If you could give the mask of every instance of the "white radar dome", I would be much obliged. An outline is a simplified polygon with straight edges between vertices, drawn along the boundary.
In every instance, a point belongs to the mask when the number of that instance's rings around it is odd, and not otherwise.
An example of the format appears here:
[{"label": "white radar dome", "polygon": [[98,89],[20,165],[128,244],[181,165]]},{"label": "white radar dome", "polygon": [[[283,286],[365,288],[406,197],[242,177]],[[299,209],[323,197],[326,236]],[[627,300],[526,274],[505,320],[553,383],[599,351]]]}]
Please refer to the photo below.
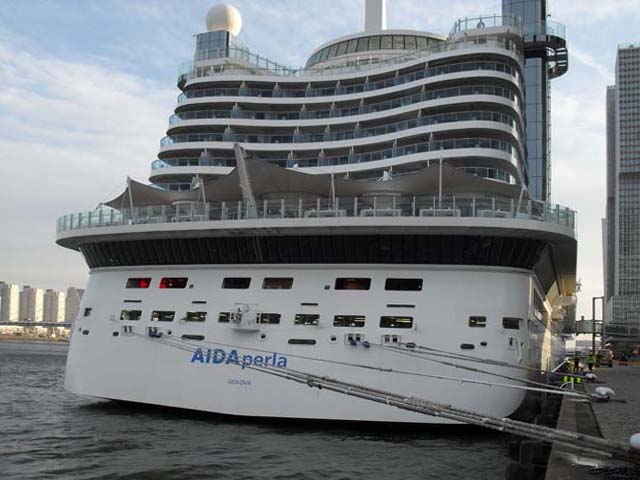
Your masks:
[{"label": "white radar dome", "polygon": [[208,31],[227,31],[236,36],[239,34],[242,28],[242,19],[238,10],[231,5],[225,4],[217,4],[210,8],[206,16],[206,25]]}]

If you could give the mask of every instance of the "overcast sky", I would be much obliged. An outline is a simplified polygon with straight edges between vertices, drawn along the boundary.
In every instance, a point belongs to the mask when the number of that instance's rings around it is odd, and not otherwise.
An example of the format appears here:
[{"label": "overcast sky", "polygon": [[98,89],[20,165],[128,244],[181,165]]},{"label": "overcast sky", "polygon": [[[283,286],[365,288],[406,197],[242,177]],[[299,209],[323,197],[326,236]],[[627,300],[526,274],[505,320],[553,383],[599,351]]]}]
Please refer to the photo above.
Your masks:
[{"label": "overcast sky", "polygon": [[[69,0],[62,2],[27,0],[0,0],[0,263],[0,280],[62,289],[69,285],[84,286],[88,272],[80,254],[55,246],[55,218],[65,213],[90,210],[122,189],[127,175],[143,180],[148,176],[151,162],[156,156],[179,92],[175,84],[179,65],[193,56],[194,34],[205,31],[204,18],[212,1]],[[552,83],[552,200],[579,211],[579,255],[578,276],[584,284],[577,311],[590,317],[590,297],[602,294],[602,252],[600,219],[605,215],[605,89],[614,82],[615,53],[618,43],[640,41],[640,0],[549,0],[552,19],[568,25],[570,72]],[[234,0],[243,17],[242,41],[255,51],[291,66],[302,65],[313,48],[332,38],[363,29],[362,0]],[[388,28],[405,28],[447,34],[458,17],[500,12],[500,0],[388,0]]]}]

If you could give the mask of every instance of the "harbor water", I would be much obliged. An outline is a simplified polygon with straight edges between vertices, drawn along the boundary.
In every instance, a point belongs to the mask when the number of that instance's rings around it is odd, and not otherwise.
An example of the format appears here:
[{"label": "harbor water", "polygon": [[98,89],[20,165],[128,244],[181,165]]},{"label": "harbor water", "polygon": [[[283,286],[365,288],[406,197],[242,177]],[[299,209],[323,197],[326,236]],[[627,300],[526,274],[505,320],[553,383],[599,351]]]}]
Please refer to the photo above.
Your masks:
[{"label": "harbor water", "polygon": [[149,406],[125,404],[76,396],[65,391],[63,385],[66,350],[59,345],[0,343],[0,479],[186,479],[342,479],[503,479],[509,462],[507,438],[501,435],[472,428],[445,429],[430,427],[398,427],[246,420]]}]

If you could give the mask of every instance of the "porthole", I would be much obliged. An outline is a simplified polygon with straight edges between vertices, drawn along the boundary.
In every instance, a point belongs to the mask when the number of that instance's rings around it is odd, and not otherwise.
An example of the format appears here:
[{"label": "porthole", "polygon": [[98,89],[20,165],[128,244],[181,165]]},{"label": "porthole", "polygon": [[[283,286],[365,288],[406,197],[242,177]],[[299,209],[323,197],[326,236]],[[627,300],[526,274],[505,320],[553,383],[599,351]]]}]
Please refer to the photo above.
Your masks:
[{"label": "porthole", "polygon": [[333,335],[329,337],[329,342],[332,343],[337,343],[338,339],[336,335]]},{"label": "porthole", "polygon": [[259,335],[259,339],[263,341],[266,340],[267,336],[267,334],[266,333],[262,333]]}]

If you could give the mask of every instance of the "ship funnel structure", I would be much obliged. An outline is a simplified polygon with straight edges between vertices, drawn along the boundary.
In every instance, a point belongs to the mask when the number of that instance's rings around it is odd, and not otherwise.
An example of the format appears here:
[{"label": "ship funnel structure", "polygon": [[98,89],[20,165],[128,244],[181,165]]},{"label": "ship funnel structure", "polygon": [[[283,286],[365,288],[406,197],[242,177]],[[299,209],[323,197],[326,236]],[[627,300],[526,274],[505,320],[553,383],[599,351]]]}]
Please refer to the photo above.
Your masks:
[{"label": "ship funnel structure", "polygon": [[378,32],[387,28],[386,5],[386,0],[365,0],[365,26],[364,30],[367,32]]}]

